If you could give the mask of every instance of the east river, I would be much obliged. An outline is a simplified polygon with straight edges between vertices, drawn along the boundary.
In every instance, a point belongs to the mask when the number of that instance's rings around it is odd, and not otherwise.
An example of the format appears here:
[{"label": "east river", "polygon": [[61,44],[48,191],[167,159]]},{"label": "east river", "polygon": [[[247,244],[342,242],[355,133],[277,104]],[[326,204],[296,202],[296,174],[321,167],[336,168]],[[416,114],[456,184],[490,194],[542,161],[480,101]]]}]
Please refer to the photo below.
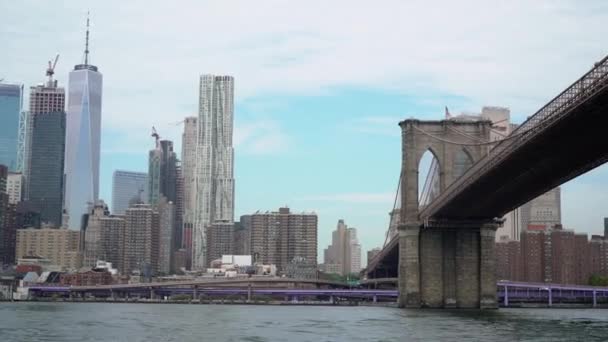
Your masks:
[{"label": "east river", "polygon": [[608,341],[608,309],[503,309],[495,311],[483,311],[404,310],[393,308],[369,307],[286,306],[190,305],[168,304],[44,303],[0,303],[0,341],[238,341],[468,341]]}]

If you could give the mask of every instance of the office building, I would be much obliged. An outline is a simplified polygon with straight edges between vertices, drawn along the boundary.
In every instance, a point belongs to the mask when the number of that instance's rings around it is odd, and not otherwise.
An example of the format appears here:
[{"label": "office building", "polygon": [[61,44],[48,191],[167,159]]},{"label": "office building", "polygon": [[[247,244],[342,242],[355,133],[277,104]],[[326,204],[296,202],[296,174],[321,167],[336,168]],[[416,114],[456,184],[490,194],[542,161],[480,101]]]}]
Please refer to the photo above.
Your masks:
[{"label": "office building", "polygon": [[234,154],[232,143],[234,104],[234,78],[229,76],[200,75],[199,105],[196,152],[196,201],[194,214],[193,245],[193,268],[205,268],[208,264],[206,248],[206,229],[212,224],[232,224],[234,219],[234,188],[233,165]]},{"label": "office building", "polygon": [[381,251],[381,249],[380,247],[376,247],[368,251],[367,252],[367,263],[369,264],[371,260],[375,258]]},{"label": "office building", "polygon": [[164,275],[170,274],[171,270],[173,252],[174,218],[175,208],[173,202],[168,201],[166,197],[162,196],[156,207],[159,217],[159,229],[158,272]]},{"label": "office building", "polygon": [[69,73],[67,117],[66,121],[65,154],[65,189],[64,208],[66,221],[63,225],[75,230],[80,230],[82,226],[82,216],[88,213],[99,197],[99,175],[101,124],[102,91],[103,77],[96,66],[89,64],[89,22],[87,18],[86,42],[84,54],[84,62],[75,66],[73,71]]},{"label": "office building", "polygon": [[604,237],[608,237],[608,217],[605,217],[604,220]]},{"label": "office building", "polygon": [[23,97],[23,85],[15,84],[8,84],[0,82],[0,164],[8,166],[9,171],[14,172],[18,170],[18,140],[20,117],[22,111]]},{"label": "office building", "polygon": [[162,152],[157,143],[157,148],[149,151],[148,168],[148,202],[152,205],[157,204],[161,197],[161,179],[162,157]]},{"label": "office building", "polygon": [[166,140],[157,140],[155,149],[149,151],[149,168],[148,173],[149,177],[148,190],[148,200],[150,204],[155,205],[160,201],[161,197],[166,197],[169,201],[174,202],[176,195],[177,159],[176,161],[176,155],[173,151],[173,145],[172,141]]},{"label": "office building", "polygon": [[84,231],[83,258],[83,266],[88,267],[94,267],[98,260],[103,260],[103,252],[101,240],[102,228],[101,219],[109,215],[109,210],[103,201],[98,201],[87,215],[87,223]]},{"label": "office building", "polygon": [[557,225],[561,225],[561,189],[557,187],[538,197],[520,207],[520,212],[521,226],[523,230],[544,230],[549,229]]},{"label": "office building", "polygon": [[7,177],[6,192],[9,197],[9,203],[16,204],[22,201],[23,193],[23,175],[20,173],[9,172]]},{"label": "office building", "polygon": [[38,85],[30,88],[29,109],[27,120],[26,137],[24,160],[24,178],[25,182],[24,197],[40,212],[41,220],[46,223],[57,227],[61,226],[62,222],[64,179],[64,162],[66,125],[65,100],[65,92],[63,88],[57,86],[57,81],[52,79],[52,69],[46,72],[50,79],[43,85]]},{"label": "office building", "polygon": [[117,215],[124,215],[126,209],[128,209],[131,202],[141,202],[146,203],[148,198],[148,173],[121,170],[117,170],[113,172],[112,185],[112,214]]},{"label": "office building", "polygon": [[257,212],[253,214],[241,216],[240,222],[250,233],[250,250],[255,263],[268,264],[273,264],[277,266],[278,270],[284,272],[288,264],[296,258],[299,264],[306,263],[317,265],[317,235],[318,221],[316,213],[291,213],[289,208],[283,207],[277,212]]},{"label": "office building", "polygon": [[8,174],[8,168],[4,165],[0,164],[0,267],[9,264],[14,260],[8,252],[11,244],[11,230],[14,224],[13,220],[12,209],[13,206],[9,203],[9,196],[6,192],[6,186]]},{"label": "office building", "polygon": [[81,267],[81,255],[79,250],[81,233],[78,231],[63,229],[58,229],[45,228],[41,229],[21,229],[17,230],[16,243],[16,259],[32,256],[42,257],[50,260],[52,264],[65,270],[76,270]]},{"label": "office building", "polygon": [[159,213],[154,211],[150,205],[144,204],[137,204],[126,210],[125,217],[125,228],[123,248],[124,253],[122,274],[130,274],[134,271],[138,271],[146,278],[158,273],[158,258],[160,231]]},{"label": "office building", "polygon": [[358,273],[361,269],[361,247],[358,242],[355,228],[348,228],[344,221],[339,219],[336,230],[332,232],[332,244],[328,248],[324,250],[324,262],[326,265],[333,264],[337,265],[340,270],[339,274],[343,275],[347,275],[351,273]]}]

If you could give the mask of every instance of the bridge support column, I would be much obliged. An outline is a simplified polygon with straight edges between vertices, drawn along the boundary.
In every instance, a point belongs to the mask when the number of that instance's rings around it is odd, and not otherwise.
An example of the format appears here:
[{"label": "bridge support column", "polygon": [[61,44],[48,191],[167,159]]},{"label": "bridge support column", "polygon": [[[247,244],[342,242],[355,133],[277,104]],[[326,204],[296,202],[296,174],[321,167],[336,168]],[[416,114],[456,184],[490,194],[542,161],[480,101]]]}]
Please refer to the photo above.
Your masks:
[{"label": "bridge support column", "polygon": [[443,308],[444,296],[443,252],[443,238],[444,232],[440,230],[431,230],[427,229],[420,232],[420,304],[422,307],[437,308]]},{"label": "bridge support column", "polygon": [[417,308],[421,307],[438,308],[473,308],[490,309],[497,308],[495,265],[495,232],[499,222],[440,222],[435,225],[420,229],[414,229],[410,227],[400,230],[399,259],[399,307]]},{"label": "bridge support column", "polygon": [[457,232],[454,230],[444,230],[442,235],[443,241],[443,308],[456,308],[457,304],[456,295],[456,240]]},{"label": "bridge support column", "polygon": [[419,245],[420,224],[414,224],[410,225],[404,225],[399,227],[399,281],[398,285],[399,291],[399,296],[398,303],[399,307],[416,308],[420,308],[420,268]]},{"label": "bridge support column", "polygon": [[493,309],[497,308],[496,262],[495,255],[495,234],[499,224],[493,223],[483,224],[480,230],[480,253],[479,257],[480,261],[479,279],[480,295],[480,309]]}]

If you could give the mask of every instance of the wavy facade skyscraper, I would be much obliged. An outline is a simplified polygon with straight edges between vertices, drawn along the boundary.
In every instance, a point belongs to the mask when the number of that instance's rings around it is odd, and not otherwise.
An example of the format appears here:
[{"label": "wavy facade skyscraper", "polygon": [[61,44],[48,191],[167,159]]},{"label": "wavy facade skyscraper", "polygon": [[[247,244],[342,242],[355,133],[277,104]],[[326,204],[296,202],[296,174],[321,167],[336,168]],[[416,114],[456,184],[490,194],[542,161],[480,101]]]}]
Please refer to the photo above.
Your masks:
[{"label": "wavy facade skyscraper", "polygon": [[77,64],[69,75],[69,93],[67,113],[65,153],[65,172],[64,221],[63,225],[71,229],[80,229],[82,217],[98,199],[99,189],[99,172],[102,88],[103,78],[97,67],[88,63],[89,22],[87,18],[86,46],[85,51],[84,64]]},{"label": "wavy facade skyscraper", "polygon": [[193,268],[206,268],[209,262],[206,258],[207,228],[214,224],[226,226],[233,223],[234,213],[234,186],[233,167],[234,151],[232,146],[234,101],[234,78],[230,76],[200,75],[199,107],[196,154],[196,196],[193,248]]}]

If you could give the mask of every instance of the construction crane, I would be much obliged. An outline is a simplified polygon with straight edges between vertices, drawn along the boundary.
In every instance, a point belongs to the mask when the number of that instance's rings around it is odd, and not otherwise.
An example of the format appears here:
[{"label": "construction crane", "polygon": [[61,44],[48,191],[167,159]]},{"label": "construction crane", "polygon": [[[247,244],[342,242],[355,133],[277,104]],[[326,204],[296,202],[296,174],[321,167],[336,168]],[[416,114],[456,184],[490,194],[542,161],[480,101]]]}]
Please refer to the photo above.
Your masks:
[{"label": "construction crane", "polygon": [[157,150],[159,147],[159,143],[160,137],[156,130],[154,126],[152,126],[152,132],[151,136],[155,138],[155,142]]},{"label": "construction crane", "polygon": [[49,59],[48,63],[48,67],[46,71],[46,76],[48,76],[49,77],[48,82],[48,86],[51,87],[56,86],[56,81],[53,81],[53,77],[55,68],[58,61],[59,55],[57,53],[54,61],[51,65],[51,61]]}]

